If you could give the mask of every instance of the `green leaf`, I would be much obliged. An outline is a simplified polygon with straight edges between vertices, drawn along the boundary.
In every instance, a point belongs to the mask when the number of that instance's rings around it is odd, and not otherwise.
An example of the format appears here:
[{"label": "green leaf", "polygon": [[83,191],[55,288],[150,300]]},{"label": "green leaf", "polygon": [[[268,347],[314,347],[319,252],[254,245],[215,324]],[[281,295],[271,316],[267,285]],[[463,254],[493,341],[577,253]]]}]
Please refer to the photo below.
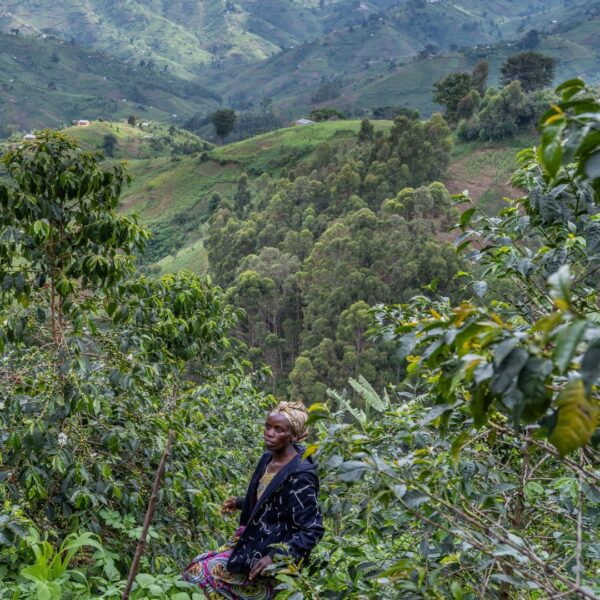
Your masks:
[{"label": "green leaf", "polygon": [[552,298],[556,300],[558,299],[563,301],[569,305],[570,299],[570,294],[571,280],[570,269],[568,265],[563,265],[547,279],[550,287],[550,294]]},{"label": "green leaf", "polygon": [[540,146],[538,155],[540,160],[544,165],[552,177],[555,177],[561,165],[562,159],[562,146],[561,139],[562,133],[566,125],[564,120],[554,125],[545,125],[542,136],[542,142]]},{"label": "green leaf", "polygon": [[550,436],[549,440],[563,456],[585,445],[593,434],[598,424],[599,409],[587,399],[582,379],[577,379],[570,382],[562,389],[557,401],[557,419],[556,424]]},{"label": "green leaf", "polygon": [[583,357],[581,364],[581,375],[588,391],[600,376],[600,338],[597,338],[591,341]]},{"label": "green leaf", "polygon": [[560,84],[555,90],[557,94],[562,94],[562,98],[565,100],[568,100],[577,93],[585,89],[585,83],[582,79],[578,78],[572,78]]},{"label": "green leaf", "polygon": [[360,480],[366,472],[372,470],[372,466],[361,461],[355,461],[351,460],[343,463],[337,468],[337,478],[342,481],[349,482],[354,482]]},{"label": "green leaf", "polygon": [[461,214],[460,218],[459,223],[461,227],[466,227],[470,222],[472,218],[477,211],[477,208],[473,207],[466,210]]},{"label": "green leaf", "polygon": [[149,574],[141,573],[136,576],[135,582],[143,589],[146,589],[155,583],[155,577]]},{"label": "green leaf", "polygon": [[552,371],[552,361],[538,357],[531,357],[521,371],[517,381],[517,386],[523,395],[523,411],[522,416],[525,422],[531,423],[542,417],[546,412],[551,402],[551,393],[546,386],[546,380]]},{"label": "green leaf", "polygon": [[453,459],[454,465],[456,467],[458,463],[461,451],[466,442],[470,439],[471,435],[469,431],[463,431],[456,437],[452,443],[451,450],[451,455]]},{"label": "green leaf", "polygon": [[522,369],[529,359],[529,353],[523,348],[519,347],[512,350],[500,364],[496,369],[491,382],[491,392],[496,395],[504,394],[514,382]]},{"label": "green leaf", "polygon": [[555,341],[554,360],[560,372],[564,373],[570,365],[573,356],[587,326],[586,320],[577,320],[563,327],[556,336]]},{"label": "green leaf", "polygon": [[358,382],[353,379],[349,379],[349,383],[369,407],[380,413],[384,412],[387,408],[385,404],[366,379],[361,375],[359,378]]},{"label": "green leaf", "polygon": [[473,284],[473,289],[475,293],[478,298],[483,298],[485,295],[487,291],[488,287],[488,283],[485,281],[475,281]]}]

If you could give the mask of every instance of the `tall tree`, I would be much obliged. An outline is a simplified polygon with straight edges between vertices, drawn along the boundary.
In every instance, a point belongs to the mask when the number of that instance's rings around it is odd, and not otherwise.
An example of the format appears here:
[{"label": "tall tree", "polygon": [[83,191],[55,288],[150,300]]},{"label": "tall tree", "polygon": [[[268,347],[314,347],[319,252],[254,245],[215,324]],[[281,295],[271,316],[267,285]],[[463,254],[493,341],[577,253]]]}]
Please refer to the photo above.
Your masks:
[{"label": "tall tree", "polygon": [[507,85],[516,80],[520,81],[524,91],[528,92],[542,88],[552,83],[554,76],[556,62],[554,58],[542,54],[537,52],[527,51],[510,57],[506,60],[501,69],[502,79],[503,85]]},{"label": "tall tree", "polygon": [[489,65],[488,61],[481,59],[483,60],[478,61],[474,67],[472,73],[472,88],[478,92],[480,96],[484,96],[487,81],[489,73]]},{"label": "tall tree", "polygon": [[216,111],[211,115],[211,119],[216,135],[219,139],[221,141],[230,134],[234,127],[237,119],[236,113],[230,109],[221,109]]},{"label": "tall tree", "polygon": [[472,76],[467,73],[452,73],[442,80],[438,81],[434,83],[434,101],[439,104],[445,106],[445,117],[451,123],[456,122],[458,108],[461,101],[470,91],[472,86]]}]

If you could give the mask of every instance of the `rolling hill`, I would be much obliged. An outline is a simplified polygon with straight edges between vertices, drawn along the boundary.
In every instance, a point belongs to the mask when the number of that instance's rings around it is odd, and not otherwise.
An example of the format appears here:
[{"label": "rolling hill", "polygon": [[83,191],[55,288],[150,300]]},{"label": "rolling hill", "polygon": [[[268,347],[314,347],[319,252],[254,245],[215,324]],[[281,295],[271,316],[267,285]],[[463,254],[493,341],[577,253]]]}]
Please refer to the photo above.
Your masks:
[{"label": "rolling hill", "polygon": [[116,120],[134,114],[146,119],[177,123],[199,111],[207,111],[218,105],[216,96],[200,86],[170,74],[124,62],[114,57],[54,38],[0,34],[0,126],[4,131],[63,126],[75,119],[96,119],[100,117]]},{"label": "rolling hill", "polygon": [[[427,4],[420,19],[414,16],[409,28],[414,39],[419,26],[427,28],[429,23],[441,23],[438,48],[452,46],[452,50],[428,52],[415,56],[418,46],[405,34],[406,24],[403,13],[396,16],[389,10],[385,19],[368,21],[365,25],[336,32],[282,53],[235,74],[227,71],[223,77],[214,80],[213,87],[232,105],[257,102],[264,96],[270,97],[277,108],[289,117],[307,111],[313,106],[328,105],[361,110],[388,105],[403,105],[419,109],[424,116],[440,109],[432,102],[432,84],[454,71],[470,71],[478,60],[484,58],[490,62],[490,85],[497,83],[501,65],[508,56],[521,50],[517,41],[497,41],[498,30],[489,31],[476,20],[471,21],[476,27],[469,36],[464,36],[465,21],[441,3]],[[556,81],[578,74],[595,84],[600,78],[600,45],[596,33],[600,25],[600,9],[591,7],[589,2],[579,2],[562,9],[548,7],[548,12],[535,23],[525,19],[527,26],[539,26],[542,32],[537,50],[557,59]],[[332,91],[328,97],[321,99],[318,92],[328,84]],[[505,19],[514,24],[514,16]],[[460,47],[450,40],[460,40]],[[507,29],[519,38],[514,29]]]},{"label": "rolling hill", "polygon": [[[200,2],[177,0],[128,1],[98,0],[92,3],[86,0],[4,0],[0,17],[0,30],[18,30],[25,34],[51,34],[87,47],[97,48],[137,63],[149,61],[159,69],[166,68],[186,77],[195,78],[200,72],[206,77],[217,78],[224,66],[258,62],[308,42],[340,37],[339,48],[349,50],[351,56],[362,53],[365,60],[374,61],[389,56],[396,59],[415,54],[429,44],[446,50],[452,45],[471,46],[513,36],[520,30],[541,26],[547,19],[560,21],[566,7],[561,0],[531,3],[526,7],[516,0],[498,0],[485,4],[472,0],[372,0],[215,0]],[[378,34],[362,51],[359,46],[366,41],[360,36],[348,36],[343,33],[366,24],[385,23],[392,30]],[[331,52],[336,53],[337,42],[331,42]]]},{"label": "rolling hill", "polygon": [[[285,128],[237,143],[215,148],[206,155],[199,153],[187,156],[174,156],[165,155],[147,159],[137,158],[126,162],[133,178],[131,186],[122,194],[122,211],[138,213],[153,232],[154,236],[144,261],[163,273],[185,268],[198,272],[206,272],[208,265],[204,242],[207,235],[212,199],[216,193],[223,198],[233,198],[240,175],[247,172],[251,189],[259,177],[266,178],[276,177],[285,169],[311,164],[325,143],[334,150],[342,145],[350,148],[355,144],[361,121],[350,120],[321,123],[313,126]],[[443,181],[451,191],[457,193],[469,188],[472,196],[494,212],[501,204],[501,198],[511,193],[510,177],[516,166],[515,155],[519,150],[532,144],[534,137],[533,132],[502,143],[460,143],[455,146],[451,165]],[[376,129],[387,131],[392,124],[388,121],[373,121]],[[86,135],[94,131],[100,135],[101,130],[88,129]]]},{"label": "rolling hill", "polygon": [[114,136],[114,145],[110,158],[123,161],[149,159],[167,156],[174,157],[206,151],[212,148],[212,144],[206,142],[187,130],[153,121],[147,122],[139,122],[134,126],[126,122],[105,122],[94,122],[88,127],[74,126],[63,129],[63,133],[77,140],[82,148],[86,150],[102,150],[105,154],[104,141],[106,135]]},{"label": "rolling hill", "polygon": [[594,33],[600,23],[598,11],[589,0],[533,2],[526,7],[515,0],[499,0],[484,4],[471,0],[327,0],[323,4],[318,0],[217,0],[209,2],[185,2],[181,0],[155,0],[151,2],[103,0],[92,3],[85,0],[5,0],[0,18],[0,29],[14,35],[0,35],[0,124],[5,130],[61,125],[75,118],[121,118],[134,113],[146,119],[183,123],[191,115],[205,116],[221,103],[239,109],[259,104],[267,96],[285,120],[305,114],[311,107],[334,104],[358,115],[383,104],[418,107],[425,116],[437,109],[431,99],[431,84],[454,70],[468,70],[480,58],[488,58],[492,67],[490,82],[494,83],[501,61],[519,48],[514,43],[533,27],[542,31],[540,50],[559,58],[557,78],[578,73],[595,82],[600,71],[599,44]]}]

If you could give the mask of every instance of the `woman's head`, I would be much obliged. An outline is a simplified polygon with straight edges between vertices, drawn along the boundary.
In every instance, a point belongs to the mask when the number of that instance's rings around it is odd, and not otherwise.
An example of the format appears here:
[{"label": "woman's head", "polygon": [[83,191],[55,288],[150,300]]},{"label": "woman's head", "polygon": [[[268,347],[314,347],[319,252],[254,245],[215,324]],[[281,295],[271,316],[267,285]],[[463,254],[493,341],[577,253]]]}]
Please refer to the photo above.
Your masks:
[{"label": "woman's head", "polygon": [[268,415],[265,426],[265,441],[268,449],[273,450],[279,450],[288,445],[304,440],[308,436],[307,426],[308,414],[304,405],[300,402],[282,402]]},{"label": "woman's head", "polygon": [[290,424],[292,430],[297,439],[294,441],[302,441],[308,437],[307,423],[308,419],[308,413],[303,403],[301,402],[280,402],[276,408],[271,412],[283,415]]}]

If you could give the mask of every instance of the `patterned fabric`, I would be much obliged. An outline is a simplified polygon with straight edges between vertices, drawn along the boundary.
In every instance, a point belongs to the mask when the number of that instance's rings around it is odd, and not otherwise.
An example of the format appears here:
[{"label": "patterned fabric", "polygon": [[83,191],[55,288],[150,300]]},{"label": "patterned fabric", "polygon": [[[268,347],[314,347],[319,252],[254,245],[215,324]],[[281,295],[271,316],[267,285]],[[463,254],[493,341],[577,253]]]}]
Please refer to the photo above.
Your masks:
[{"label": "patterned fabric", "polygon": [[312,460],[312,456],[303,460],[304,447],[296,446],[298,453],[294,459],[277,472],[261,496],[257,498],[258,486],[272,458],[272,452],[266,452],[259,461],[247,491],[240,517],[240,525],[247,526],[232,551],[227,567],[228,571],[236,573],[249,573],[255,561],[267,555],[275,559],[277,554],[288,554],[295,561],[306,565],[311,551],[323,535],[322,518],[317,499],[319,487],[316,466]]},{"label": "patterned fabric", "polygon": [[303,403],[301,402],[284,402],[280,402],[273,412],[281,414],[287,419],[291,426],[293,432],[297,437],[297,441],[300,442],[308,437],[307,423],[308,417],[308,413]]},{"label": "patterned fabric", "polygon": [[261,478],[258,485],[257,492],[257,500],[261,498],[261,497],[274,477],[275,477],[276,473],[270,473],[267,469],[264,474]]},{"label": "patterned fabric", "polygon": [[228,572],[226,566],[231,554],[232,550],[244,529],[240,527],[230,541],[217,551],[207,552],[196,557],[183,573],[183,579],[199,586],[209,600],[220,600],[224,598],[228,600],[270,600],[274,598],[273,579],[261,578],[256,581],[250,582],[247,575]]}]

